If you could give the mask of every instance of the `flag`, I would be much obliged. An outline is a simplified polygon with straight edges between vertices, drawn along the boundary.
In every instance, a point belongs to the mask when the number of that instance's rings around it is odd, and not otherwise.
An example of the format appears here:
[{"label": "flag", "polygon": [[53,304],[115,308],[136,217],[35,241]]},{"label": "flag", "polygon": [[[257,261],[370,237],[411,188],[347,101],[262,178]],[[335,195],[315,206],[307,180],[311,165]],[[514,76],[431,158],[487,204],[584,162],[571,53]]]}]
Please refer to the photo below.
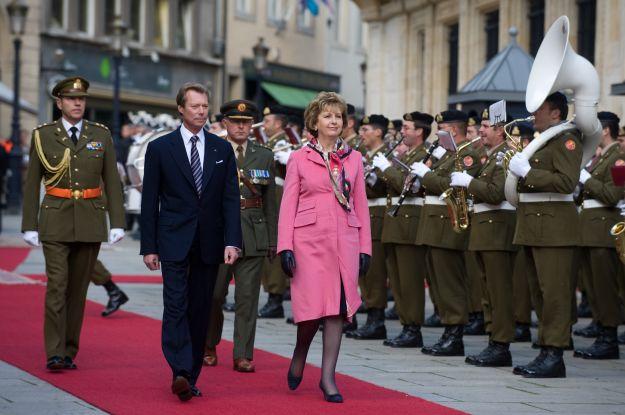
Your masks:
[{"label": "flag", "polygon": [[304,10],[304,12],[307,8],[313,16],[317,16],[319,13],[319,8],[316,2],[316,0],[301,0],[302,10]]}]

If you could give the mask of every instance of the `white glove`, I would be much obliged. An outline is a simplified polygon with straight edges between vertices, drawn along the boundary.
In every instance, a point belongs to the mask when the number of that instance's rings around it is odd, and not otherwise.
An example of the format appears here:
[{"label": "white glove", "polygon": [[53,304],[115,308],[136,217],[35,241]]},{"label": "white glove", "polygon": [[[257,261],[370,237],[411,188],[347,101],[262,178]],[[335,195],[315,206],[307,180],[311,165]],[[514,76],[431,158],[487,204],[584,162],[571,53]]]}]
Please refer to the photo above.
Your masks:
[{"label": "white glove", "polygon": [[366,179],[366,183],[371,187],[373,187],[377,181],[378,179],[377,175],[373,172],[369,174],[369,175]]},{"label": "white glove", "polygon": [[579,182],[583,185],[590,177],[591,179],[591,174],[585,169],[582,169],[580,173],[580,175]]},{"label": "white glove", "polygon": [[437,148],[433,150],[432,155],[434,157],[438,159],[441,159],[444,155],[446,153],[446,149],[440,146],[437,147]]},{"label": "white glove", "polygon": [[521,178],[526,177],[528,173],[531,169],[528,159],[521,153],[516,153],[511,159],[509,165],[509,169],[512,173]]},{"label": "white glove", "polygon": [[286,165],[291,154],[292,150],[287,150],[283,151],[279,151],[274,154],[274,160],[283,165]]},{"label": "white glove", "polygon": [[273,148],[275,149],[278,148],[278,149],[283,147],[287,147],[289,143],[286,140],[282,139],[278,141],[277,141],[274,146]]},{"label": "white glove", "polygon": [[123,229],[119,228],[112,228],[109,232],[108,244],[114,244],[120,241],[125,235],[125,233]]},{"label": "white glove", "polygon": [[451,175],[451,186],[454,186],[468,188],[469,185],[473,178],[472,176],[465,172],[452,172]]},{"label": "white glove", "polygon": [[38,247],[40,244],[38,231],[25,231],[23,235],[23,238],[26,243],[34,247]]},{"label": "white glove", "polygon": [[415,162],[410,166],[411,170],[411,173],[418,176],[418,177],[423,178],[430,170],[430,168],[426,166],[423,162]]},{"label": "white glove", "polygon": [[496,156],[496,165],[500,167],[502,167],[505,154],[505,152],[501,151],[499,151]]},{"label": "white glove", "polygon": [[381,154],[377,154],[373,159],[372,161],[372,165],[377,168],[378,168],[383,172],[389,167],[391,166],[391,162],[385,157]]},{"label": "white glove", "polygon": [[418,193],[420,189],[420,180],[418,179],[417,178],[411,187],[410,190],[412,193]]}]

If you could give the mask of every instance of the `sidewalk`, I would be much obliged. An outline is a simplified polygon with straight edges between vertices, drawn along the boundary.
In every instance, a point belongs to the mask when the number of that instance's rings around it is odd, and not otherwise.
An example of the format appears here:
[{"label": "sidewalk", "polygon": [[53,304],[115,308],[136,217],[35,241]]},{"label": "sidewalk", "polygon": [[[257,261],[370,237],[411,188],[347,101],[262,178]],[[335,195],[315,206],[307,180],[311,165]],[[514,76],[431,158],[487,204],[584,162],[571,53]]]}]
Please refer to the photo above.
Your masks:
[{"label": "sidewalk", "polygon": [[[589,361],[572,358],[572,352],[565,352],[568,379],[525,379],[512,375],[511,369],[476,368],[465,364],[463,357],[440,358],[423,355],[419,349],[393,349],[383,346],[380,341],[358,341],[345,338],[337,370],[365,381],[400,391],[470,413],[481,414],[536,414],[547,413],[570,414],[625,414],[625,360],[611,361]],[[7,364],[0,362],[0,414],[94,414],[102,412],[84,402]],[[286,357],[291,356],[295,341],[296,328],[280,320],[258,320],[256,347]],[[121,244],[113,247],[103,246],[100,258],[115,275],[145,275],[149,274],[138,254],[138,243],[127,237]],[[130,298],[124,310],[159,319],[162,313],[162,288],[160,284],[129,283],[120,285]],[[0,237],[0,246],[23,246],[18,230],[19,217],[4,217],[4,232]],[[22,274],[43,274],[43,257],[40,249],[34,249],[16,272]],[[514,363],[523,363],[533,359],[537,352],[527,344],[515,344],[511,347]],[[486,345],[486,336],[465,337],[466,354],[477,353]],[[309,362],[320,366],[321,356],[321,336],[316,337],[309,355]],[[104,289],[91,285],[88,294],[90,300],[103,304],[107,301]],[[234,314],[225,313],[224,339],[232,339]],[[443,329],[426,329],[422,331],[426,345],[435,342]],[[397,321],[387,323],[389,337],[398,334],[401,328]],[[590,345],[591,340],[575,337],[576,346]],[[220,365],[230,364],[230,356],[220,356]],[[358,314],[359,323],[363,323],[366,316]],[[579,321],[578,326],[587,325],[588,319]],[[205,368],[204,376],[210,376],[210,368]],[[264,303],[266,295],[262,292],[260,303]],[[291,304],[286,301],[287,315]],[[262,360],[256,364],[262,371]],[[426,315],[431,312],[429,301]],[[384,413],[382,407],[375,411]],[[112,348],[116,339],[111,339]]]}]

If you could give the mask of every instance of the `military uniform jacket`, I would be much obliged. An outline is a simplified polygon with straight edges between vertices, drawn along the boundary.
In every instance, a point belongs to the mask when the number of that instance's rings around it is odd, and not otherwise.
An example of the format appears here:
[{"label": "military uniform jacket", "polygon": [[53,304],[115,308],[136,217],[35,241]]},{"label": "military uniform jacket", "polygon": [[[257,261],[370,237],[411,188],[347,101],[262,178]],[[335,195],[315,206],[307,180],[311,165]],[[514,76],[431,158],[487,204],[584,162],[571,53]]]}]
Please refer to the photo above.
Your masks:
[{"label": "military uniform jacket", "polygon": [[[420,224],[417,234],[417,244],[456,250],[466,250],[468,243],[468,232],[457,233],[453,231],[447,205],[434,205],[426,203],[421,212]],[[439,196],[450,187],[451,174],[455,169],[456,154],[448,151],[433,164],[431,170],[421,179],[421,185],[425,192],[425,196]],[[475,149],[469,145],[461,150],[458,156],[461,161],[463,169],[472,176],[476,175],[480,168],[480,159]],[[460,146],[468,141],[464,141],[457,146]]]},{"label": "military uniform jacket", "polygon": [[[84,120],[79,139],[75,146],[70,139],[60,119],[54,123],[45,124],[33,130],[28,171],[24,187],[22,231],[38,231],[40,241],[77,242],[102,242],[108,239],[106,215],[108,205],[109,220],[112,228],[125,228],[122,190],[116,163],[116,157],[112,138],[108,129],[103,125]],[[39,198],[42,179],[46,180],[52,177],[52,173],[46,170],[36,150],[34,136],[39,133],[42,150],[49,164],[56,167],[63,158],[65,150],[69,148],[70,158],[69,168],[56,184],[52,183],[57,188],[79,190],[103,187],[103,193],[100,197],[87,199],[69,199],[46,195],[40,205]]]},{"label": "military uniform jacket", "polygon": [[[422,207],[417,205],[403,204],[399,209],[396,217],[392,217],[388,214],[384,215],[383,223],[382,240],[383,243],[405,244],[414,245],[416,241],[416,236]],[[376,173],[386,184],[387,198],[399,197],[403,189],[405,179],[408,173],[392,165],[383,172],[376,168]],[[405,164],[409,166],[413,163],[423,160],[427,153],[423,144],[421,144],[403,155],[400,160]],[[411,197],[422,196],[422,194],[407,193],[407,198]]]},{"label": "military uniform jacket", "polygon": [[581,245],[585,246],[614,248],[614,240],[610,233],[611,227],[622,219],[620,215],[620,210],[615,207],[618,202],[623,196],[623,190],[614,185],[611,175],[611,167],[625,165],[625,156],[620,152],[618,143],[613,143],[607,148],[597,161],[587,169],[591,176],[584,184],[582,194],[584,200],[594,199],[609,206],[586,209],[582,209],[580,213]]},{"label": "military uniform jacket", "polygon": [[[512,243],[516,221],[515,211],[500,209],[471,214],[469,244],[468,249],[474,251],[514,251],[515,248]],[[497,165],[497,153],[509,151],[505,142],[491,150],[491,154],[487,157],[478,174],[470,183],[468,190],[473,199],[474,205],[484,203],[492,205],[498,205],[506,200],[504,191],[505,181],[505,174],[503,168]]]},{"label": "military uniform jacket", "polygon": [[[243,257],[265,256],[269,248],[275,248],[277,244],[277,212],[275,176],[273,155],[272,151],[248,139],[243,167],[239,171],[239,187],[241,198],[250,199],[262,197],[262,208],[247,208],[241,210],[241,223],[243,239]],[[252,192],[241,179],[244,174],[256,189],[256,193]]]},{"label": "military uniform jacket", "polygon": [[[270,149],[275,149],[278,142],[283,140],[289,143],[288,137],[284,131],[280,131],[268,139],[267,146]],[[276,177],[281,178],[280,183],[284,182],[284,178],[286,177],[286,166],[279,163],[275,161],[275,173]],[[281,200],[282,190],[279,190],[279,197],[278,202]],[[282,184],[281,183],[280,188],[281,188]]]},{"label": "military uniform jacket", "polygon": [[[371,222],[371,234],[373,242],[381,240],[382,236],[384,217],[386,213],[386,206],[369,206],[369,210]],[[387,194],[385,182],[378,177],[378,179],[373,187],[366,183],[366,193],[367,199],[371,199],[386,198]],[[382,146],[369,157],[365,156],[365,158],[368,162],[373,159],[375,155],[384,153],[385,146]],[[377,174],[375,170],[373,174]]]},{"label": "military uniform jacket", "polygon": [[[581,159],[583,152],[580,137],[580,133],[576,130],[564,132],[554,137],[542,148],[535,153],[529,161],[531,169],[524,179],[520,179],[518,187],[519,193],[537,193],[544,192],[566,194],[572,194],[579,180]],[[539,246],[576,246],[580,243],[579,220],[578,213],[574,202],[542,202],[524,203],[520,202],[517,208],[517,222],[515,232],[514,243],[518,245]]]},{"label": "military uniform jacket", "polygon": [[364,156],[366,155],[366,149],[364,146],[364,144],[360,138],[357,134],[354,134],[349,137],[346,137],[344,140],[347,144],[355,150],[359,152]]}]

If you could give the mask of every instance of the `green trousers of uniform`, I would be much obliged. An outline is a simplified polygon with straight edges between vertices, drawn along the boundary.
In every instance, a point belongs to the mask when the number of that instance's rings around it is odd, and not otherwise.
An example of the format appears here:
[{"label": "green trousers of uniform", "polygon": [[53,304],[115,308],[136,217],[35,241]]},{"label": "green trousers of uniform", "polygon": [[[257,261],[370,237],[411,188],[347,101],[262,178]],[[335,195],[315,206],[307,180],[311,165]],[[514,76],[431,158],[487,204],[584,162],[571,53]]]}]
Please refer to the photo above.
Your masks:
[{"label": "green trousers of uniform", "polygon": [[403,244],[390,244],[383,244],[386,252],[386,264],[397,311],[402,325],[422,325],[424,320],[425,294],[425,287],[424,283],[426,270],[425,261],[426,248],[422,246]]},{"label": "green trousers of uniform", "polygon": [[620,302],[618,277],[620,265],[617,253],[614,248],[595,247],[583,247],[582,259],[584,263],[588,264],[588,269],[590,277],[585,280],[584,285],[588,296],[594,299],[590,304],[592,309],[593,319],[606,327],[616,327],[623,323],[623,306]]},{"label": "green trousers of uniform", "polygon": [[75,358],[78,351],[80,335],[83,320],[86,296],[87,290],[100,247],[100,243],[72,242],[59,242],[43,241],[42,244],[46,267],[47,280],[45,303],[44,334],[46,354],[48,359],[54,356]]},{"label": "green trousers of uniform", "polygon": [[483,279],[482,284],[485,288],[484,314],[486,330],[490,335],[491,340],[503,343],[510,343],[514,341],[515,327],[514,315],[512,274],[514,253],[505,251],[475,251],[475,257]]},{"label": "green trousers of uniform", "polygon": [[219,269],[215,287],[206,346],[211,348],[216,346],[221,340],[224,319],[222,307],[226,297],[229,283],[233,275],[235,280],[235,315],[233,341],[234,345],[233,354],[233,359],[244,358],[252,360],[253,356],[260,287],[260,276],[263,266],[264,257],[243,257],[231,266],[221,264]]},{"label": "green trousers of uniform", "polygon": [[514,267],[512,272],[513,284],[512,293],[513,291],[514,314],[515,322],[523,324],[531,324],[531,318],[532,304],[526,268],[526,257],[523,249],[516,252],[514,259]]},{"label": "green trousers of uniform", "polygon": [[387,305],[387,273],[385,261],[386,256],[383,244],[377,239],[372,242],[372,254],[370,267],[366,275],[359,277],[359,287],[366,307],[370,309],[385,309]]},{"label": "green trousers of uniform", "polygon": [[280,260],[279,257],[270,262],[268,258],[265,258],[262,273],[262,279],[261,279],[265,292],[272,294],[283,295],[288,285],[288,278],[281,268]]},{"label": "green trousers of uniform", "polygon": [[574,300],[575,280],[574,272],[576,247],[535,247],[523,246],[526,257],[526,268],[530,290],[539,320],[538,339],[538,344],[542,346],[548,346],[564,348],[569,345]]},{"label": "green trousers of uniform", "polygon": [[467,270],[468,298],[468,309],[469,313],[483,312],[483,307],[482,303],[486,300],[483,296],[484,288],[482,285],[483,279],[483,272],[478,264],[475,251],[465,251],[465,262]]},{"label": "green trousers of uniform", "polygon": [[105,284],[110,281],[111,281],[112,277],[111,273],[108,270],[100,260],[96,260],[91,277],[91,281],[96,285],[100,286]]},{"label": "green trousers of uniform", "polygon": [[434,291],[439,313],[441,320],[444,325],[463,325],[468,323],[468,305],[466,265],[464,259],[464,252],[462,251],[433,247],[428,247],[426,258],[427,271],[431,278],[431,287]]}]

